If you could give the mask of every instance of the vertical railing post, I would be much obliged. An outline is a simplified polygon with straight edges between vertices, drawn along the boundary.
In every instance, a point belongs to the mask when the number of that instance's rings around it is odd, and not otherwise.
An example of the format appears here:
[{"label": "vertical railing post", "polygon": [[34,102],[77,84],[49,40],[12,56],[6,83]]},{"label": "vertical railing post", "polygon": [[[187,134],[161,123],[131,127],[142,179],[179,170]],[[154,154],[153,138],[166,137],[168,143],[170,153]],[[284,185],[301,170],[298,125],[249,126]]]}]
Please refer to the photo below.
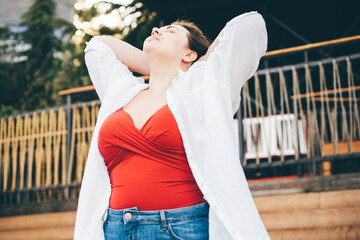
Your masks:
[{"label": "vertical railing post", "polygon": [[[300,150],[301,152],[300,145],[300,130],[298,125],[299,123],[299,115],[297,109],[297,100],[295,97],[293,100],[294,107],[293,105],[295,117],[296,139],[297,147],[297,149],[295,159],[297,159],[296,163],[297,174],[300,179],[301,177],[301,173],[300,156]],[[298,100],[301,101],[301,99]]]},{"label": "vertical railing post", "polygon": [[[2,172],[4,171],[2,167],[2,169],[0,169],[0,178],[2,181],[2,185],[0,182],[1,191],[0,189],[1,193],[0,194],[1,198],[0,198],[2,201],[1,205],[5,208],[6,206],[6,200],[5,202],[6,196],[6,192],[2,192],[4,191],[2,190],[4,182],[3,179],[4,178]],[[4,166],[3,156],[2,158],[1,156],[0,161],[0,165],[1,163],[0,167],[1,166]],[[1,141],[0,144],[3,144],[4,141]],[[0,119],[0,124],[1,122],[1,117]],[[1,134],[0,137],[2,137]]]},{"label": "vertical railing post", "polygon": [[65,194],[65,198],[68,199],[70,198],[70,189],[68,180],[69,168],[72,166],[69,166],[70,158],[71,138],[71,133],[72,135],[71,129],[72,131],[71,120],[72,119],[71,112],[71,94],[67,94],[66,97],[66,107],[67,117],[66,119],[67,123],[66,128],[67,126],[66,151],[66,179]]},{"label": "vertical railing post", "polygon": [[308,51],[304,51],[304,62],[306,63],[310,62],[309,61]]},{"label": "vertical railing post", "polygon": [[239,154],[241,165],[242,166],[243,166],[244,160],[244,150],[243,133],[242,119],[241,104],[236,114],[236,116],[238,121],[238,125],[239,143]]},{"label": "vertical railing post", "polygon": [[[307,164],[310,169],[310,166],[309,165],[311,164],[312,172],[315,173],[316,176],[317,169],[316,162],[315,163],[314,158],[311,158],[311,163],[310,163]],[[309,58],[308,51],[304,51],[304,62],[307,63],[309,62]],[[307,113],[308,117],[310,113]],[[308,172],[309,176],[311,173]],[[316,118],[317,120],[317,115]]]}]

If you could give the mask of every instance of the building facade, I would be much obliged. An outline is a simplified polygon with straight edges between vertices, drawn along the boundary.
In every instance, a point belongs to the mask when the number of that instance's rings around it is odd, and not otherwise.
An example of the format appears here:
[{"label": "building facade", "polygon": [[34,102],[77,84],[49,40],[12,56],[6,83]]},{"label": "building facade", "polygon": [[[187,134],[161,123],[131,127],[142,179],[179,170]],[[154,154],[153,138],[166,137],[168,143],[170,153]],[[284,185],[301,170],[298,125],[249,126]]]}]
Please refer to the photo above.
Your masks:
[{"label": "building facade", "polygon": [[[0,0],[0,27],[13,27],[18,26],[21,21],[21,15],[30,7],[34,0]],[[74,0],[56,0],[57,8],[57,16],[71,22],[73,21],[74,11]]]}]

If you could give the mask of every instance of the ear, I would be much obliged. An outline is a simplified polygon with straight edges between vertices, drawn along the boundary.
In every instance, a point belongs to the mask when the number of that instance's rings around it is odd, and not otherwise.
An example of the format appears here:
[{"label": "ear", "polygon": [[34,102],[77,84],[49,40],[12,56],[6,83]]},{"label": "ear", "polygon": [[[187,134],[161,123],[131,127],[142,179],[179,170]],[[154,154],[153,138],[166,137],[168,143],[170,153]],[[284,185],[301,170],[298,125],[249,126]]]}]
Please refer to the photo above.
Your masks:
[{"label": "ear", "polygon": [[191,63],[191,62],[195,61],[196,57],[197,59],[197,54],[196,52],[192,50],[188,50],[184,56],[183,56],[182,60],[187,63]]}]

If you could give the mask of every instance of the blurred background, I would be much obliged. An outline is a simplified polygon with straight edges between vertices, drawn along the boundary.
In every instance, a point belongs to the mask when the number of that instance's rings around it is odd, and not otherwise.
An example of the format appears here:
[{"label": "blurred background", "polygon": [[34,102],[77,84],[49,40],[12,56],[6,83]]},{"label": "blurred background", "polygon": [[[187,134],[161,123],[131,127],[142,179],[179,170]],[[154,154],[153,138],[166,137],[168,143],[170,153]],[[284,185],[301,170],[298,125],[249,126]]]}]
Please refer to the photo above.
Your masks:
[{"label": "blurred background", "polygon": [[150,34],[153,27],[166,25],[180,18],[194,21],[212,41],[230,19],[247,11],[257,11],[264,17],[268,32],[268,51],[261,61],[257,73],[243,86],[241,107],[234,117],[235,134],[239,148],[239,161],[243,168],[257,207],[272,239],[360,239],[360,106],[360,23],[359,4],[357,0],[329,1],[320,1],[210,0],[119,0],[109,1],[87,0],[0,0],[0,227],[0,239],[72,239],[78,196],[91,138],[100,104],[89,77],[84,61],[85,42],[98,35],[110,35],[123,40],[141,49],[144,39]]}]

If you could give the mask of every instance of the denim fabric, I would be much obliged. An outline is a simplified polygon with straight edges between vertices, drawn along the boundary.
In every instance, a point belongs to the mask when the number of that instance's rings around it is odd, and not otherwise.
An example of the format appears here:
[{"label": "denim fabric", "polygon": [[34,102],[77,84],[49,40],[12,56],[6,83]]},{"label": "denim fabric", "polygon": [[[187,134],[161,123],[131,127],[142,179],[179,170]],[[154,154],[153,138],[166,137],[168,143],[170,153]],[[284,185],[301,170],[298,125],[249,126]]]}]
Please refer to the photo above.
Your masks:
[{"label": "denim fabric", "polygon": [[136,207],[119,210],[114,210],[109,207],[103,225],[105,240],[167,240],[171,239],[182,240],[202,240],[209,239],[209,220],[208,222],[209,206],[208,202],[187,207],[166,210],[148,211],[138,211]]}]

